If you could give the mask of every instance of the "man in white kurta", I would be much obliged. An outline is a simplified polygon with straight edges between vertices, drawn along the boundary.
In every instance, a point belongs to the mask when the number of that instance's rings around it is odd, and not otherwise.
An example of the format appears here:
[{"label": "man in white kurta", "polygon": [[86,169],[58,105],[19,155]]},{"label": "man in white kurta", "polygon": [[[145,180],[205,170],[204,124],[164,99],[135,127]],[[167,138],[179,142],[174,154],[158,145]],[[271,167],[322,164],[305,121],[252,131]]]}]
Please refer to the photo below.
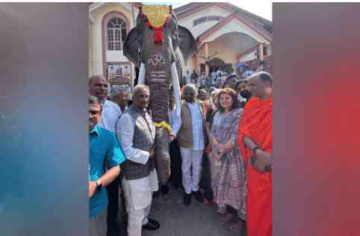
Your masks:
[{"label": "man in white kurta", "polygon": [[183,198],[184,205],[188,206],[191,202],[191,194],[193,194],[198,202],[202,202],[203,200],[199,187],[202,157],[204,148],[204,119],[202,107],[195,99],[197,92],[196,87],[191,84],[185,86],[183,90],[183,96],[185,100],[183,103],[181,110],[181,120],[173,124],[173,134],[177,136],[178,143],[179,143],[182,161],[182,181],[185,192]]},{"label": "man in white kurta", "polygon": [[150,95],[148,87],[144,85],[137,85],[134,90],[134,103],[121,117],[117,126],[117,132],[118,138],[127,159],[123,166],[124,177],[122,181],[128,215],[128,224],[127,231],[129,236],[141,236],[142,229],[155,230],[159,228],[160,224],[154,220],[148,218],[151,206],[153,192],[158,190],[158,182],[154,159],[155,155],[154,151],[155,147],[155,126],[146,110],[149,104],[149,97]]}]

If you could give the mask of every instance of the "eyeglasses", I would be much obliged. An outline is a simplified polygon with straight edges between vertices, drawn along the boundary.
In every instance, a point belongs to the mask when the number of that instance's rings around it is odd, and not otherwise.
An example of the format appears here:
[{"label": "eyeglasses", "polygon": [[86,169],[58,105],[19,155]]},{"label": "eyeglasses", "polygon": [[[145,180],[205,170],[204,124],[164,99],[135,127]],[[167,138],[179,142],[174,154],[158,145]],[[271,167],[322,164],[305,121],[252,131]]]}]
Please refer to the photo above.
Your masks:
[{"label": "eyeglasses", "polygon": [[97,116],[102,112],[100,111],[89,111],[89,115],[90,114],[93,116]]}]

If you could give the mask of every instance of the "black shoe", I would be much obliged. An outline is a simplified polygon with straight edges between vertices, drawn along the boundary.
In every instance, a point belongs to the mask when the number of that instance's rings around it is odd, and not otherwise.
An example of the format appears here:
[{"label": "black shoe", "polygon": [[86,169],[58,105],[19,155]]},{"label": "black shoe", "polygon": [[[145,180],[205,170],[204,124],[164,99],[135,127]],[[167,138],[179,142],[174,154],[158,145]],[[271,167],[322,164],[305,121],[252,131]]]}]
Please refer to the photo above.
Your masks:
[{"label": "black shoe", "polygon": [[142,226],[142,228],[148,230],[152,231],[156,230],[160,228],[160,224],[156,221],[152,219],[148,219],[148,223],[147,224]]},{"label": "black shoe", "polygon": [[169,187],[166,185],[161,185],[160,189],[161,187],[161,191],[162,195],[167,195],[169,192]]},{"label": "black shoe", "polygon": [[186,206],[190,205],[191,201],[191,194],[184,193],[183,200],[183,204]]},{"label": "black shoe", "polygon": [[199,190],[192,193],[194,194],[196,200],[200,203],[204,202],[203,201],[203,198],[201,193]]},{"label": "black shoe", "polygon": [[212,191],[205,191],[204,196],[205,199],[210,202],[214,200],[213,194]]}]

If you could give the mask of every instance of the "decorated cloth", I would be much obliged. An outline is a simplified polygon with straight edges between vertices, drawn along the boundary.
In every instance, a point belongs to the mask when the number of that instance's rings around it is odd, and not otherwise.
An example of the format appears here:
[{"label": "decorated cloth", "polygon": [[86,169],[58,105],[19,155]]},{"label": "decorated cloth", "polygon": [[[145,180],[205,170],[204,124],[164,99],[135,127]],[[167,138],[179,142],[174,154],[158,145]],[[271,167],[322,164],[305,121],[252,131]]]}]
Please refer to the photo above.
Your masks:
[{"label": "decorated cloth", "polygon": [[[214,146],[212,151],[209,156],[211,164],[211,182],[215,200],[218,206],[218,212],[222,214],[227,213],[226,207],[229,206],[240,212],[241,218],[245,220],[246,214],[246,174],[245,163],[241,158],[239,149],[236,144],[233,149],[228,153],[221,157],[221,163],[215,160],[215,150]],[[238,126],[242,111],[242,109],[233,109],[228,113],[216,112],[211,129],[211,133],[219,143],[225,144],[231,139],[235,145],[238,134]]]},{"label": "decorated cloth", "polygon": [[272,236],[272,172],[260,172],[251,165],[250,158],[252,154],[251,150],[244,145],[243,140],[245,136],[252,139],[258,146],[262,150],[267,152],[272,156],[272,107],[273,101],[271,97],[263,101],[257,98],[253,98],[246,104],[239,126],[238,140],[242,156],[247,163],[247,195],[247,236]]},{"label": "decorated cloth", "polygon": [[142,11],[143,13],[147,18],[146,26],[153,30],[154,32],[154,43],[157,44],[161,45],[163,43],[164,39],[164,35],[163,33],[165,24],[168,24],[170,20],[171,12],[167,6],[142,6]]}]

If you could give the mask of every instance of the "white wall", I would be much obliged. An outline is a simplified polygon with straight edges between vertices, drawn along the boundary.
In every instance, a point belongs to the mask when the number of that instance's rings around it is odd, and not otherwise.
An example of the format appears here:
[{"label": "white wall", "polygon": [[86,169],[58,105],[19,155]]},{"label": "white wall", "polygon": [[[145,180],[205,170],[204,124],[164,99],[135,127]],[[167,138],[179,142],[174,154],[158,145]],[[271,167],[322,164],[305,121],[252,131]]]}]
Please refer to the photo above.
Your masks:
[{"label": "white wall", "polygon": [[218,23],[220,21],[211,21],[205,22],[195,26],[194,28],[193,23],[193,21],[199,18],[206,16],[214,16],[212,15],[218,16],[227,17],[230,13],[218,7],[215,6],[198,12],[185,18],[179,20],[180,25],[185,27],[190,30],[195,38],[197,37]]},{"label": "white wall", "polygon": [[209,42],[214,40],[218,37],[222,35],[227,33],[236,32],[243,33],[253,38],[258,42],[269,44],[270,42],[256,32],[255,32],[247,26],[238,20],[237,19],[233,19],[233,20],[220,29],[212,35],[205,40],[204,42]]},{"label": "white wall", "polygon": [[[92,54],[90,63],[91,69],[89,69],[91,74],[104,74],[103,67],[103,53],[102,36],[102,21],[104,16],[109,12],[113,11],[117,11],[123,13],[127,18],[130,24],[130,28],[131,30],[134,26],[133,16],[131,10],[128,3],[103,3],[94,10],[90,12],[93,22],[91,25],[91,40],[89,40],[90,46],[89,54]],[[129,62],[129,60],[123,55],[123,51],[110,51],[106,50],[105,52],[107,62]],[[135,76],[133,69],[133,77]]]}]

